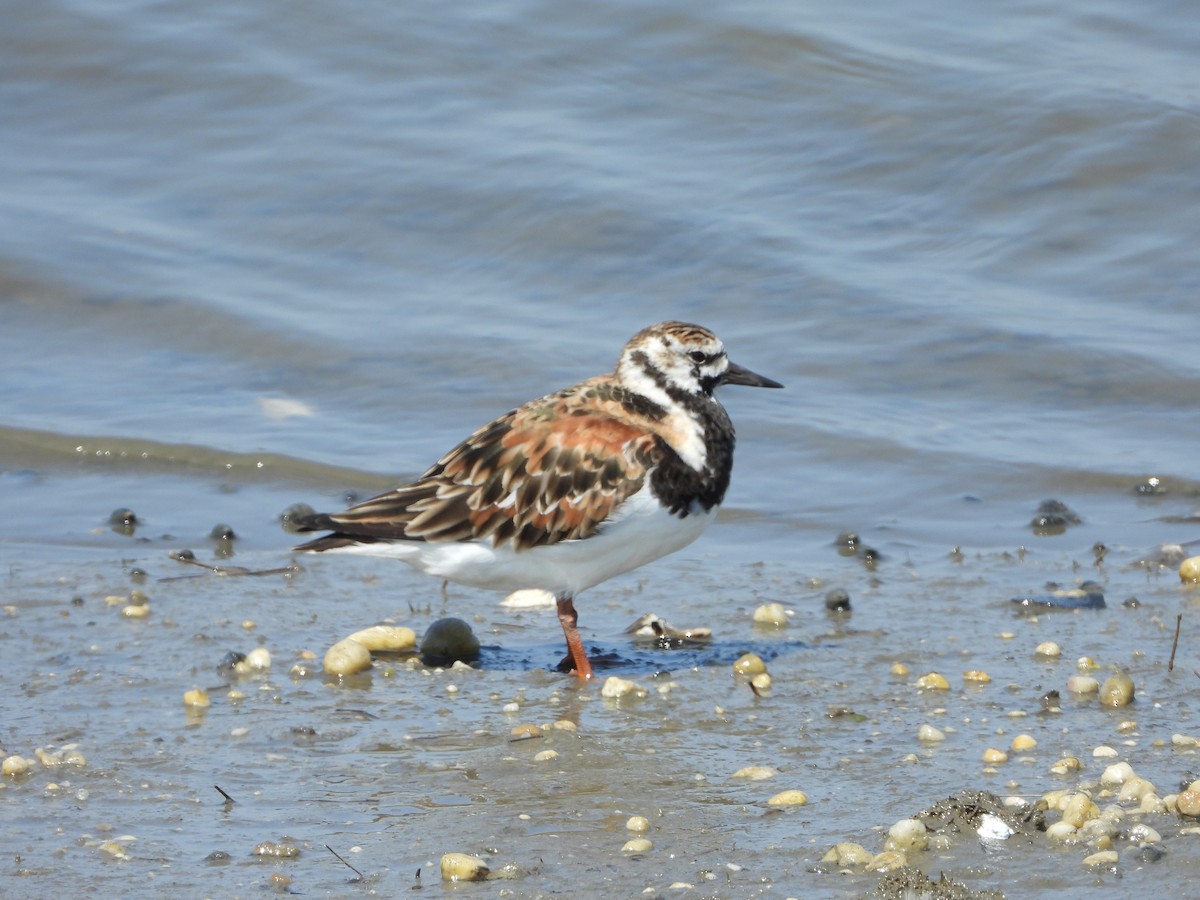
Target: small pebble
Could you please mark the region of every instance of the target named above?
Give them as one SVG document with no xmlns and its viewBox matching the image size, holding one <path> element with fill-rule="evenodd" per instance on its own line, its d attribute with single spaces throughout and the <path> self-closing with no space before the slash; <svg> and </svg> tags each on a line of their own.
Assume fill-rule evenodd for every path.
<svg viewBox="0 0 1200 900">
<path fill-rule="evenodd" d="M 126 606 L 122 610 L 122 616 L 131 619 L 138 619 L 148 617 L 151 611 L 149 605 L 135 605 L 131 604 Z"/>
<path fill-rule="evenodd" d="M 138 525 L 138 517 L 132 509 L 126 508 L 118 508 L 111 513 L 108 519 L 108 524 L 116 529 L 124 527 L 130 529 L 125 534 L 132 534 L 134 526 Z"/>
<path fill-rule="evenodd" d="M 61 759 L 43 748 L 38 747 L 35 751 L 36 758 L 43 768 L 52 769 L 59 767 L 62 763 Z"/>
<path fill-rule="evenodd" d="M 33 766 L 34 761 L 14 754 L 6 757 L 0 765 L 0 773 L 5 777 L 18 777 L 29 773 Z"/>
<path fill-rule="evenodd" d="M 1123 784 L 1117 794 L 1117 801 L 1122 804 L 1142 803 L 1145 798 L 1155 794 L 1155 787 L 1151 782 L 1135 775 Z"/>
<path fill-rule="evenodd" d="M 1057 775 L 1068 775 L 1076 773 L 1082 769 L 1082 763 L 1077 757 L 1067 757 L 1059 760 L 1052 765 L 1050 769 L 1051 773 Z"/>
<path fill-rule="evenodd" d="M 807 796 L 803 791 L 792 789 L 779 792 L 767 800 L 769 806 L 775 807 L 803 805 L 807 803 Z"/>
<path fill-rule="evenodd" d="M 1074 675 L 1067 678 L 1066 688 L 1068 692 L 1078 694 L 1088 694 L 1098 692 L 1100 685 L 1096 678 L 1085 675 Z"/>
<path fill-rule="evenodd" d="M 874 856 L 860 844 L 851 842 L 843 842 L 835 845 L 822 857 L 822 862 L 834 864 L 839 868 L 848 868 L 867 867 Z"/>
<path fill-rule="evenodd" d="M 772 680 L 770 674 L 766 672 L 762 672 L 754 675 L 751 679 L 751 685 L 758 694 L 765 694 L 770 691 Z"/>
<path fill-rule="evenodd" d="M 542 737 L 543 731 L 538 725 L 531 723 L 523 723 L 515 726 L 511 729 L 510 734 L 511 738 L 517 740 L 522 740 Z"/>
<path fill-rule="evenodd" d="M 402 652 L 410 650 L 416 646 L 417 640 L 415 632 L 410 628 L 402 626 L 376 625 L 365 629 L 360 630 L 349 636 L 349 639 L 357 641 L 372 652 Z"/>
<path fill-rule="evenodd" d="M 731 776 L 732 778 L 756 781 L 770 779 L 779 773 L 774 768 L 763 766 L 750 766 L 738 770 Z"/>
<path fill-rule="evenodd" d="M 453 852 L 442 855 L 440 863 L 441 878 L 445 881 L 455 882 L 460 881 L 480 881 L 486 879 L 490 871 L 486 863 L 480 858 L 463 853 Z"/>
<path fill-rule="evenodd" d="M 733 670 L 735 675 L 750 677 L 766 671 L 766 666 L 761 657 L 754 653 L 745 653 L 733 663 Z"/>
<path fill-rule="evenodd" d="M 836 588 L 831 590 L 825 595 L 824 602 L 825 607 L 828 611 L 835 612 L 849 612 L 851 608 L 850 594 L 845 590 L 840 588 Z"/>
<path fill-rule="evenodd" d="M 326 652 L 323 663 L 323 669 L 327 674 L 341 676 L 362 672 L 371 668 L 371 658 L 370 651 L 357 641 L 348 638 L 337 642 Z"/>
<path fill-rule="evenodd" d="M 1020 734 L 1014 738 L 1011 745 L 1011 749 L 1015 752 L 1023 752 L 1035 748 L 1038 742 L 1031 736 L 1027 734 Z"/>
<path fill-rule="evenodd" d="M 1093 658 L 1086 656 L 1077 659 L 1076 664 L 1077 669 L 1081 672 L 1093 671 L 1099 668 L 1099 664 Z"/>
<path fill-rule="evenodd" d="M 509 609 L 554 609 L 557 604 L 554 594 L 548 591 L 539 589 L 527 589 L 513 592 L 504 598 L 499 604 L 503 607 Z"/>
<path fill-rule="evenodd" d="M 1107 766 L 1101 775 L 1100 779 L 1100 783 L 1105 786 L 1119 786 L 1135 776 L 1134 770 L 1128 762 L 1123 761 Z"/>
<path fill-rule="evenodd" d="M 949 690 L 950 686 L 948 680 L 942 675 L 936 672 L 932 672 L 918 678 L 916 684 L 917 688 L 923 690 L 938 690 L 940 691 Z"/>
<path fill-rule="evenodd" d="M 634 682 L 615 676 L 609 676 L 601 689 L 601 696 L 605 698 L 618 699 L 629 697 L 641 698 L 646 696 L 649 691 Z"/>
<path fill-rule="evenodd" d="M 1059 644 L 1053 641 L 1047 641 L 1039 643 L 1035 649 L 1037 655 L 1049 658 L 1058 658 L 1061 654 L 1061 648 Z"/>
<path fill-rule="evenodd" d="M 1139 847 L 1138 858 L 1141 862 L 1148 863 L 1153 863 L 1157 862 L 1164 856 L 1165 852 L 1161 847 L 1155 844 L 1144 844 Z"/>
<path fill-rule="evenodd" d="M 1183 560 L 1180 565 L 1179 572 L 1180 579 L 1185 583 L 1191 584 L 1200 583 L 1200 556 L 1194 556 Z"/>
<path fill-rule="evenodd" d="M 1000 841 L 1007 840 L 1015 833 L 1013 828 L 1001 818 L 991 813 L 985 813 L 981 818 L 976 831 L 980 838 L 986 841 Z"/>
<path fill-rule="evenodd" d="M 279 872 L 274 872 L 268 880 L 269 885 L 273 890 L 281 892 L 289 891 L 292 883 L 292 879 L 289 875 Z"/>
<path fill-rule="evenodd" d="M 1135 841 L 1135 844 L 1162 844 L 1163 840 L 1163 835 L 1161 835 L 1145 823 L 1137 823 L 1134 827 L 1129 829 L 1129 840 Z"/>
<path fill-rule="evenodd" d="M 893 677 L 905 677 L 909 675 L 909 670 L 908 666 L 901 662 L 896 662 L 891 666 L 890 673 Z"/>
<path fill-rule="evenodd" d="M 753 612 L 753 622 L 758 625 L 774 628 L 786 627 L 790 622 L 785 608 L 782 603 L 772 602 L 760 606 Z"/>
<path fill-rule="evenodd" d="M 653 849 L 653 844 L 649 839 L 642 837 L 629 839 L 622 847 L 622 852 L 629 854 L 638 854 L 645 853 Z"/>
<path fill-rule="evenodd" d="M 1176 799 L 1176 808 L 1181 815 L 1195 818 L 1200 817 L 1200 791 L 1189 788 L 1190 789 L 1181 792 Z"/>
<path fill-rule="evenodd" d="M 300 849 L 294 845 L 285 842 L 279 843 L 268 840 L 262 842 L 255 847 L 251 854 L 255 856 L 277 858 L 295 858 L 300 856 Z"/>
<path fill-rule="evenodd" d="M 982 755 L 982 761 L 988 765 L 1003 763 L 1008 760 L 1008 754 L 1004 751 L 997 748 L 987 748 Z"/>
<path fill-rule="evenodd" d="M 1194 748 L 1200 745 L 1200 738 L 1176 733 L 1172 735 L 1171 740 L 1172 746 L 1179 749 L 1183 749 Z"/>
<path fill-rule="evenodd" d="M 639 834 L 647 832 L 650 828 L 650 824 L 647 818 L 639 815 L 629 817 L 625 825 L 626 829 Z"/>
<path fill-rule="evenodd" d="M 540 762 L 551 761 L 557 759 L 559 756 L 558 752 L 552 749 L 548 749 L 539 752 L 534 756 L 534 760 Z"/>
<path fill-rule="evenodd" d="M 963 677 L 964 681 L 983 684 L 990 683 L 990 676 L 985 672 L 981 670 L 968 670 L 963 673 Z"/>
<path fill-rule="evenodd" d="M 868 864 L 868 869 L 875 872 L 885 873 L 897 870 L 907 866 L 907 856 L 903 851 L 895 850 L 889 850 L 874 856 Z"/>
<path fill-rule="evenodd" d="M 1107 745 L 1100 745 L 1093 749 L 1093 758 L 1113 758 L 1119 755 L 1117 750 Z"/>
<path fill-rule="evenodd" d="M 1087 794 L 1082 792 L 1077 792 L 1065 795 L 1061 806 L 1062 812 L 1062 821 L 1069 823 L 1077 829 L 1081 828 L 1086 822 L 1099 816 L 1099 809 Z"/>
<path fill-rule="evenodd" d="M 183 699 L 184 705 L 190 707 L 200 709 L 211 707 L 211 700 L 207 692 L 202 689 L 196 688 L 185 692 Z"/>
<path fill-rule="evenodd" d="M 1063 821 L 1059 821 L 1047 826 L 1045 833 L 1048 840 L 1063 843 L 1074 843 L 1077 838 L 1078 829 L 1070 823 Z"/>
<path fill-rule="evenodd" d="M 1118 863 L 1119 856 L 1118 852 L 1113 850 L 1104 850 L 1090 855 L 1084 858 L 1083 863 L 1086 867 L 1114 866 Z"/>
<path fill-rule="evenodd" d="M 271 666 L 271 656 L 268 650 L 264 647 L 257 647 L 249 652 L 246 656 L 244 662 L 249 670 L 261 672 L 269 670 Z"/>
<path fill-rule="evenodd" d="M 923 850 L 928 846 L 927 828 L 921 820 L 915 819 L 902 819 L 890 827 L 885 847 L 889 850 L 909 851 L 914 850 Z"/>
<path fill-rule="evenodd" d="M 127 859 L 129 858 L 124 845 L 114 839 L 100 843 L 98 848 L 101 852 L 109 855 L 117 859 Z"/>
<path fill-rule="evenodd" d="M 1134 700 L 1135 688 L 1133 680 L 1128 674 L 1121 672 L 1108 677 L 1101 686 L 1099 690 L 1099 700 L 1101 705 L 1116 708 L 1125 706 Z"/>
<path fill-rule="evenodd" d="M 459 618 L 449 617 L 431 622 L 420 643 L 421 661 L 428 666 L 445 666 L 457 661 L 470 662 L 477 660 L 480 654 L 480 643 L 467 622 Z"/>
<path fill-rule="evenodd" d="M 944 741 L 946 738 L 946 733 L 927 723 L 919 727 L 917 736 L 920 741 L 924 742 L 935 743 Z"/>
</svg>

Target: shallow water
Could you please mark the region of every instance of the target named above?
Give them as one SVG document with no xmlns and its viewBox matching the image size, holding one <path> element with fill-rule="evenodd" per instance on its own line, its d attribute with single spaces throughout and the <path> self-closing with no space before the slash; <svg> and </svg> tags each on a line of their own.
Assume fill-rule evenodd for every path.
<svg viewBox="0 0 1200 900">
<path fill-rule="evenodd" d="M 257 894 L 277 869 L 303 894 L 339 896 L 439 887 L 435 863 L 444 850 L 468 849 L 520 874 L 467 893 L 677 893 L 683 896 L 846 896 L 870 891 L 874 877 L 814 872 L 824 850 L 844 839 L 882 850 L 881 829 L 965 787 L 1032 797 L 1070 782 L 1047 771 L 1064 754 L 1084 759 L 1083 783 L 1100 776 L 1091 748 L 1108 742 L 1164 795 L 1196 771 L 1195 755 L 1170 749 L 1171 733 L 1200 734 L 1191 618 L 1200 599 L 1173 572 L 1132 565 L 1162 544 L 1198 542 L 1196 245 L 1200 244 L 1195 61 L 1200 27 L 1170 6 L 1121 2 L 946 9 L 926 2 L 832 10 L 819 4 L 433 5 L 18 3 L 0 37 L 0 373 L 0 559 L 5 577 L 0 649 L 0 747 L 6 755 L 77 743 L 88 768 L 36 772 L 0 788 L 7 857 L 0 894 L 36 897 L 67 883 L 92 896 Z M 563 651 L 551 613 L 503 611 L 488 594 L 439 585 L 387 561 L 307 560 L 296 575 L 210 577 L 167 558 L 184 546 L 217 563 L 209 530 L 225 522 L 238 533 L 232 565 L 273 570 L 292 559 L 275 517 L 294 501 L 330 509 L 419 471 L 481 422 L 529 398 L 607 369 L 634 330 L 669 317 L 713 326 L 738 362 L 788 385 L 782 392 L 723 391 L 741 439 L 733 487 L 717 526 L 685 552 L 587 592 L 579 603 L 586 642 L 651 693 L 616 705 L 550 670 Z M 1154 818 L 1169 852 L 1150 866 L 1123 844 L 1119 875 L 1085 871 L 1086 848 L 1008 847 L 984 853 L 971 839 L 913 860 L 926 871 L 1021 897 L 1053 890 L 1105 897 L 1155 891 L 1194 867 L 1200 844 L 1171 817 Z M 422 629 L 442 614 L 468 617 L 486 645 L 480 671 L 435 673 L 404 666 L 347 686 L 287 674 L 300 656 L 385 617 Z M 1040 694 L 1064 684 L 1080 655 L 1133 674 L 1139 700 L 1121 712 L 1066 698 L 1061 716 L 1041 715 Z M 712 648 L 668 652 L 631 646 L 622 629 L 643 612 L 715 630 Z M 1023 615 L 1008 600 L 1089 577 L 1104 585 L 1105 611 Z M 229 702 L 217 663 L 262 642 L 275 667 Z M 729 662 L 748 647 L 767 657 L 775 688 L 760 699 L 730 677 Z M 1046 498 L 1065 501 L 1083 520 L 1060 535 L 1037 536 L 1028 524 Z M 130 591 L 132 568 L 145 569 L 151 617 L 129 622 L 104 597 Z M 1040 742 L 1029 755 L 986 773 L 979 756 L 1025 730 Z M 639 859 L 621 855 L 626 817 L 650 817 L 654 849 Z M 750 612 L 769 600 L 795 611 L 782 635 L 754 630 Z M 296 861 L 256 861 L 253 845 L 289 834 L 304 850 Z M 579 728 L 510 744 L 512 725 L 562 719 Z M 874 570 L 834 546 L 847 529 L 883 555 Z M 208 714 L 190 720 L 181 696 L 194 685 L 216 689 Z M 807 807 L 772 813 L 764 800 L 787 786 L 807 792 Z M 851 593 L 851 618 L 827 617 L 822 597 L 833 586 Z M 142 521 L 133 537 L 112 533 L 107 516 L 130 506 Z M 930 697 L 912 683 L 930 669 L 946 673 L 953 690 Z M 109 860 L 91 841 L 128 835 L 129 860 Z M 729 778 L 751 763 L 781 770 L 769 783 Z M 915 739 L 924 721 L 954 733 L 935 749 Z M 1175 672 L 1165 671 L 1177 613 L 1185 616 Z M 1032 655 L 1049 638 L 1065 648 L 1058 664 Z M 357 886 L 325 842 L 371 878 Z M 987 670 L 990 685 L 963 684 L 966 669 Z M 1153 475 L 1165 493 L 1136 492 Z"/>
</svg>

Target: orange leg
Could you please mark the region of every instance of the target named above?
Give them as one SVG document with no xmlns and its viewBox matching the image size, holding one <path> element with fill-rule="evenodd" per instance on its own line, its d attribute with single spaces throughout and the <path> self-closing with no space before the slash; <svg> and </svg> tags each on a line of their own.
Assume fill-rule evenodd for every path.
<svg viewBox="0 0 1200 900">
<path fill-rule="evenodd" d="M 568 655 L 572 662 L 576 676 L 583 680 L 591 680 L 594 676 L 581 639 L 577 629 L 577 613 L 574 607 L 572 596 L 557 597 L 558 616 L 566 639 L 568 650 Z"/>
</svg>

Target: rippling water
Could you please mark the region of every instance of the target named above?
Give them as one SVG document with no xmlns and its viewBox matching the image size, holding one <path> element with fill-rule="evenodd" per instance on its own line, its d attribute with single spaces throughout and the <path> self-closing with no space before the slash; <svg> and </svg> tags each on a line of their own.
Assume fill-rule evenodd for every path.
<svg viewBox="0 0 1200 900">
<path fill-rule="evenodd" d="M 1197 541 L 1200 353 L 1197 77 L 1200 24 L 1174 3 L 1103 2 L 991 4 L 591 3 L 162 3 L 10 2 L 0 34 L 0 457 L 0 549 L 17 601 L 34 603 L 6 637 L 29 635 L 55 580 L 101 596 L 122 584 L 127 563 L 159 565 L 168 547 L 197 544 L 217 521 L 236 527 L 240 552 L 266 567 L 288 559 L 274 516 L 294 500 L 327 507 L 420 470 L 482 421 L 530 398 L 609 368 L 625 339 L 649 322 L 678 317 L 714 327 L 738 362 L 786 383 L 786 392 L 725 391 L 741 442 L 723 523 L 680 557 L 595 590 L 583 621 L 616 646 L 628 591 L 643 585 L 667 618 L 722 622 L 731 597 L 776 598 L 816 616 L 822 584 L 844 583 L 859 597 L 856 626 L 893 630 L 865 655 L 891 658 L 962 616 L 991 636 L 1010 627 L 1005 598 L 1076 577 L 1098 540 L 1110 546 L 1109 598 L 1153 590 L 1162 621 L 1197 599 L 1128 565 L 1163 543 Z M 1024 551 L 1035 567 L 987 567 L 977 602 L 964 608 L 949 549 L 984 558 Z M 1035 537 L 1028 524 L 1039 501 L 1064 500 L 1084 521 L 1061 536 Z M 849 528 L 884 553 L 885 569 L 868 574 L 833 551 L 833 536 Z M 352 587 L 330 595 L 284 591 L 306 614 L 342 621 Z M 1125 663 L 1149 648 L 1105 618 L 1111 661 Z M 132 506 L 145 524 L 132 542 L 104 527 L 109 511 Z M 266 623 L 279 601 L 258 581 L 241 614 Z M 364 573 L 419 596 L 430 584 L 381 564 Z M 533 619 L 531 665 L 547 665 L 550 623 Z M 366 624 L 406 606 L 386 593 L 355 614 Z M 213 648 L 189 648 L 181 665 L 209 672 Z M 0 738 L 9 753 L 35 739 L 9 723 Z M 839 824 L 840 833 L 876 826 L 870 809 Z M 177 703 L 171 695 L 131 706 L 135 716 Z M 5 683 L 28 676 L 6 649 Z M 331 635 L 299 626 L 295 641 L 319 644 Z M 914 811 L 940 798 L 920 795 L 899 805 Z M 1134 492 L 1154 475 L 1166 493 Z M 761 561 L 776 588 L 754 581 Z M 47 645 L 28 666 L 56 657 Z"/>
</svg>

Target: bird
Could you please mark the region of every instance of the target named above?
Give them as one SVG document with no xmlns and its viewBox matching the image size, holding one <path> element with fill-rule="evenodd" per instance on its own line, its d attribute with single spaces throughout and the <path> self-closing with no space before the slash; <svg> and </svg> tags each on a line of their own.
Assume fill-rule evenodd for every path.
<svg viewBox="0 0 1200 900">
<path fill-rule="evenodd" d="M 337 513 L 311 513 L 293 518 L 294 531 L 329 533 L 293 548 L 302 553 L 347 553 L 399 559 L 428 574 L 459 584 L 500 591 L 541 589 L 553 594 L 569 652 L 560 667 L 587 681 L 594 673 L 580 637 L 574 599 L 584 590 L 679 550 L 697 539 L 715 517 L 730 483 L 735 437 L 730 417 L 713 392 L 724 384 L 777 389 L 784 385 L 731 362 L 720 339 L 704 326 L 668 320 L 642 329 L 625 344 L 613 371 L 531 401 L 482 426 L 412 481 Z"/>
</svg>

